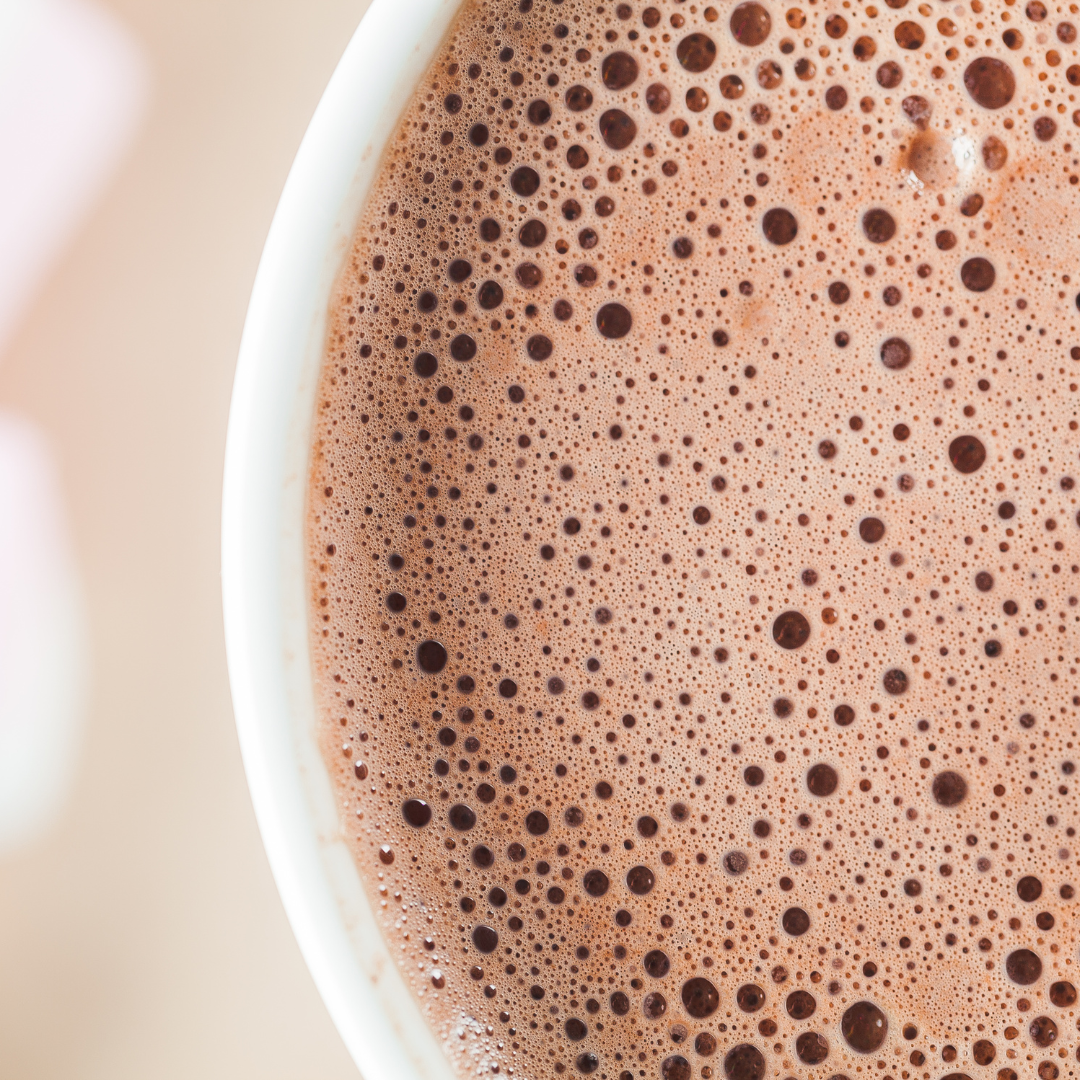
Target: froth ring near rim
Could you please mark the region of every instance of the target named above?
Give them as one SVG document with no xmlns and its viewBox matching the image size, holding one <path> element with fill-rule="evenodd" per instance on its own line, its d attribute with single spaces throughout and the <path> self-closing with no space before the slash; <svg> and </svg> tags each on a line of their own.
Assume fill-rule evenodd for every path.
<svg viewBox="0 0 1080 1080">
<path fill-rule="evenodd" d="M 304 596 L 303 521 L 309 433 L 331 289 L 385 145 L 456 14 L 461 0 L 412 0 L 406 20 L 394 0 L 374 0 L 353 36 L 313 116 L 287 180 L 256 275 L 239 353 L 230 411 L 222 505 L 223 614 L 230 679 L 239 740 L 254 808 L 275 881 L 302 953 L 343 1041 L 367 1080 L 451 1080 L 454 1074 L 395 968 L 370 909 L 351 854 L 342 838 L 329 778 L 316 743 Z"/>
</svg>

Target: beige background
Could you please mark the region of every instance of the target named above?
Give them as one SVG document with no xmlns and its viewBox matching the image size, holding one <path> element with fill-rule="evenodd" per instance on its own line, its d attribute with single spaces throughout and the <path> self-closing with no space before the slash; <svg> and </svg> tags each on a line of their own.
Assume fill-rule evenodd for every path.
<svg viewBox="0 0 1080 1080">
<path fill-rule="evenodd" d="M 250 806 L 233 726 L 223 647 L 219 590 L 219 501 L 227 412 L 236 353 L 253 275 L 279 192 L 308 119 L 368 0 L 106 0 L 141 40 L 152 66 L 154 89 L 148 121 L 114 184 L 47 285 L 0 367 L 0 405 L 32 416 L 52 437 L 59 459 L 88 597 L 94 668 L 89 722 L 74 796 L 58 829 L 34 849 L 0 863 L 0 1078 L 245 1077 L 357 1077 L 300 958 L 270 876 Z"/>
</svg>

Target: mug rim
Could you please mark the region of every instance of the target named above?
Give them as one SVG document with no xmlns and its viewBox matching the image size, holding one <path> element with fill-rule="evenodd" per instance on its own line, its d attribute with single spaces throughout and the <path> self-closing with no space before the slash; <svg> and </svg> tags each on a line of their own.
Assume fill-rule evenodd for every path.
<svg viewBox="0 0 1080 1080">
<path fill-rule="evenodd" d="M 304 530 L 310 440 L 331 295 L 385 147 L 463 0 L 410 0 L 405 17 L 397 0 L 373 0 L 340 59 L 302 140 L 278 203 L 255 277 L 241 341 L 230 408 L 222 496 L 222 602 L 228 668 L 238 736 L 252 802 L 270 866 L 288 918 L 312 977 L 352 1058 L 368 1080 L 450 1080 L 454 1071 L 401 975 L 369 901 L 344 832 L 331 777 L 319 747 L 309 646 Z"/>
</svg>

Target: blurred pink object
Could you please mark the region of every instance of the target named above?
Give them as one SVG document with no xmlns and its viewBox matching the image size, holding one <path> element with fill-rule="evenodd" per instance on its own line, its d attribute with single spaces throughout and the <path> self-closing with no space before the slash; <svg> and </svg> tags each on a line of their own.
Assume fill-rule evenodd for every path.
<svg viewBox="0 0 1080 1080">
<path fill-rule="evenodd" d="M 25 844 L 46 828 L 68 791 L 78 749 L 78 725 L 87 678 L 85 636 L 80 591 L 55 469 L 45 437 L 27 421 L 0 412 L 0 853 Z"/>
<path fill-rule="evenodd" d="M 148 76 L 141 50 L 121 24 L 103 8 L 86 0 L 0 0 L 0 356 L 16 330 L 19 319 L 113 174 L 146 109 Z M 0 854 L 31 841 L 45 829 L 63 804 L 74 768 L 87 679 L 86 643 L 79 585 L 59 481 L 46 438 L 27 420 L 0 413 Z"/>
<path fill-rule="evenodd" d="M 134 135 L 146 107 L 148 76 L 141 49 L 122 25 L 102 7 L 87 0 L 0 0 L 0 354 L 9 340 L 20 315 L 105 186 Z"/>
</svg>

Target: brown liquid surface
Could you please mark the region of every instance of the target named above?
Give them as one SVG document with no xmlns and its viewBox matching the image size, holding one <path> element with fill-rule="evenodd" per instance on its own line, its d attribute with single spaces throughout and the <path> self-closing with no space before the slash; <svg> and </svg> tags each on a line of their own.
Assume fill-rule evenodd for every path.
<svg viewBox="0 0 1080 1080">
<path fill-rule="evenodd" d="M 403 118 L 363 215 L 334 299 L 313 441 L 308 524 L 312 639 L 320 720 L 347 836 L 399 969 L 460 1076 L 595 1074 L 602 1080 L 1069 1077 L 1078 1075 L 1076 888 L 1080 535 L 1077 517 L 1080 239 L 1076 6 L 995 2 L 621 5 L 469 2 Z"/>
</svg>

